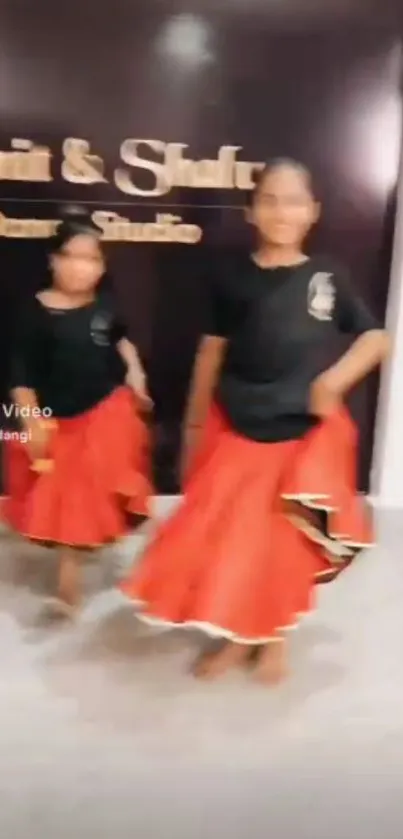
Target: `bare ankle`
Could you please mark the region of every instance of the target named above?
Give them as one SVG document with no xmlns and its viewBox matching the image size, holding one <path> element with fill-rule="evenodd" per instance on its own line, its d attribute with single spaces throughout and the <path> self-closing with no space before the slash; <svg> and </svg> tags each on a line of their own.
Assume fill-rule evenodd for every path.
<svg viewBox="0 0 403 839">
<path fill-rule="evenodd" d="M 261 648 L 255 668 L 255 676 L 258 681 L 265 684 L 274 685 L 283 681 L 288 676 L 288 663 L 287 646 L 285 640 L 281 637 Z"/>
<path fill-rule="evenodd" d="M 245 662 L 249 655 L 251 649 L 246 645 L 237 644 L 230 642 L 225 642 L 223 645 L 214 651 L 210 650 L 202 654 L 196 663 L 193 669 L 194 675 L 199 678 L 212 679 L 225 674 L 229 670 Z"/>
<path fill-rule="evenodd" d="M 57 592 L 58 598 L 69 607 L 75 607 L 79 604 L 80 596 L 80 562 L 78 553 L 74 549 L 66 547 L 60 550 L 59 561 L 59 574 Z"/>
</svg>

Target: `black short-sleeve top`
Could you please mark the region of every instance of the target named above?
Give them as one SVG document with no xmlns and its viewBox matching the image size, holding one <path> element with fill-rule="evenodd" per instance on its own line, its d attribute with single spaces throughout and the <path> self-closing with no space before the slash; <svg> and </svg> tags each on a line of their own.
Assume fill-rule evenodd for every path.
<svg viewBox="0 0 403 839">
<path fill-rule="evenodd" d="M 106 291 L 98 294 L 94 301 L 87 305 L 71 309 L 57 309 L 45 307 L 35 296 L 24 307 L 18 320 L 13 342 L 9 381 L 10 391 L 20 386 L 35 390 L 40 409 L 50 408 L 55 417 L 73 417 L 89 410 L 105 398 L 125 380 L 126 369 L 117 349 L 117 342 L 126 335 L 126 329 L 116 312 L 112 294 Z"/>
<path fill-rule="evenodd" d="M 204 330 L 205 334 L 227 338 L 227 345 L 216 394 L 217 401 L 236 430 L 245 436 L 258 441 L 274 442 L 302 437 L 316 421 L 309 413 L 308 403 L 310 384 L 327 366 L 326 348 L 338 332 L 354 337 L 381 327 L 351 286 L 347 272 L 325 257 L 310 259 L 296 267 L 260 268 L 251 258 L 241 259 L 210 279 Z"/>
</svg>

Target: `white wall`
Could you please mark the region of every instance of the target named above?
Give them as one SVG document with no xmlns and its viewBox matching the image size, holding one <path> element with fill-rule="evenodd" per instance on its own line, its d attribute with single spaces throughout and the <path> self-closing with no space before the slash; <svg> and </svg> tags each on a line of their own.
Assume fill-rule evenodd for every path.
<svg viewBox="0 0 403 839">
<path fill-rule="evenodd" d="M 389 362 L 385 367 L 382 377 L 376 425 L 374 454 L 371 481 L 371 493 L 377 505 L 388 508 L 403 508 L 403 157 L 400 165 L 394 245 L 386 324 L 392 340 L 392 353 Z"/>
</svg>

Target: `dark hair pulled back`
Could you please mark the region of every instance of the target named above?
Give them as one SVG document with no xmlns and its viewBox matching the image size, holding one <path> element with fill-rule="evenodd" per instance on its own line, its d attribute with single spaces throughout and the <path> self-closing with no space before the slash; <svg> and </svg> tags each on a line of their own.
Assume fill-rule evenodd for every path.
<svg viewBox="0 0 403 839">
<path fill-rule="evenodd" d="M 60 221 L 54 234 L 49 241 L 49 252 L 55 254 L 61 251 L 75 237 L 81 235 L 89 235 L 100 241 L 101 237 L 101 229 L 94 223 L 90 214 L 85 208 L 78 206 L 64 206 L 60 212 Z"/>
</svg>

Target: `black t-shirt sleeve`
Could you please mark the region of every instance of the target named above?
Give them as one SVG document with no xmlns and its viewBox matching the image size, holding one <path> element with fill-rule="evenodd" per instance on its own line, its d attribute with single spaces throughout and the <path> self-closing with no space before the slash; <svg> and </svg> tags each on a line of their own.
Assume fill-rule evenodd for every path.
<svg viewBox="0 0 403 839">
<path fill-rule="evenodd" d="M 381 325 L 373 315 L 360 296 L 353 288 L 347 272 L 343 269 L 338 269 L 335 275 L 336 298 L 335 301 L 335 320 L 338 328 L 341 333 L 357 337 L 371 330 L 382 329 Z"/>
<path fill-rule="evenodd" d="M 24 387 L 35 390 L 37 384 L 40 350 L 42 345 L 43 327 L 42 311 L 39 303 L 35 299 L 24 306 L 17 316 L 12 343 L 9 376 L 9 386 L 10 390 L 20 387 Z"/>
<path fill-rule="evenodd" d="M 128 329 L 126 324 L 120 313 L 114 293 L 111 287 L 104 287 L 98 297 L 98 302 L 99 308 L 105 310 L 109 313 L 111 325 L 110 330 L 110 338 L 112 343 L 114 344 L 118 343 L 121 339 L 128 337 Z"/>
</svg>

